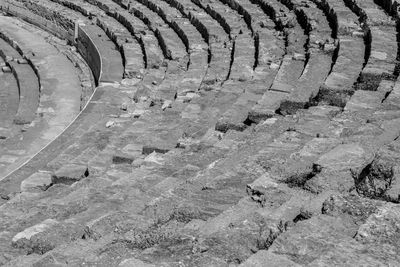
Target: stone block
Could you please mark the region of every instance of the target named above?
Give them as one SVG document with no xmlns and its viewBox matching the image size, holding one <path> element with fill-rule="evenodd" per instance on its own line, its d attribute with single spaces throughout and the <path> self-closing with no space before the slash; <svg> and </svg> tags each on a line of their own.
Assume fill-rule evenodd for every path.
<svg viewBox="0 0 400 267">
<path fill-rule="evenodd" d="M 20 187 L 22 192 L 34 192 L 43 191 L 47 189 L 52 183 L 52 177 L 51 173 L 45 172 L 38 172 L 33 174 L 23 181 L 22 180 L 21 185 Z"/>
<path fill-rule="evenodd" d="M 52 175 L 52 184 L 56 184 L 60 183 L 70 185 L 85 178 L 89 176 L 89 170 L 87 166 L 85 165 L 72 164 L 68 164 L 63 166 Z"/>
</svg>

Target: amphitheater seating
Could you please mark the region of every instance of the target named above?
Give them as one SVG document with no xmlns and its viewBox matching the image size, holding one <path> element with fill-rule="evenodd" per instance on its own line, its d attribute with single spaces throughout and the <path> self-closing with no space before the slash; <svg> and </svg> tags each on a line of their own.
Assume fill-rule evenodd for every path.
<svg viewBox="0 0 400 267">
<path fill-rule="evenodd" d="M 357 264 L 392 265 L 400 260 L 398 256 L 387 252 L 397 248 L 393 241 L 396 234 L 386 230 L 396 226 L 400 189 L 395 173 L 398 168 L 399 106 L 399 87 L 396 1 L 308 0 L 7 0 L 1 10 L 38 26 L 52 34 L 62 33 L 88 63 L 98 85 L 88 104 L 70 125 L 52 142 L 19 168 L 0 180 L 0 209 L 7 215 L 0 223 L 7 231 L 0 234 L 0 266 L 42 266 L 54 264 L 139 266 L 181 263 L 188 266 L 260 266 L 266 262 L 282 266 L 334 266 L 343 263 Z M 29 48 L 12 49 L 0 41 L 1 66 L 7 64 L 18 74 L 18 68 L 34 66 L 42 82 L 43 64 L 32 55 L 30 64 L 18 64 L 15 58 L 29 53 Z M 371 230 L 370 235 L 363 235 L 373 223 L 386 229 L 385 237 Z M 383 246 L 370 249 L 376 238 Z M 0 155 L 0 164 L 9 160 Z M 389 219 L 375 221 L 377 215 Z"/>
<path fill-rule="evenodd" d="M 379 84 L 382 79 L 389 79 L 393 80 L 396 76 L 394 75 L 397 65 L 397 57 L 398 53 L 397 38 L 396 21 L 376 4 L 372 1 L 355 2 L 349 1 L 348 4 L 353 6 L 353 9 L 359 9 L 369 27 L 371 38 L 371 49 L 367 64 L 363 70 L 360 78 L 363 89 L 368 90 L 375 90 L 378 88 Z"/>
<path fill-rule="evenodd" d="M 230 69 L 232 44 L 229 33 L 225 31 L 224 26 L 217 20 L 205 10 L 195 3 L 189 0 L 167 0 L 166 2 L 173 7 L 177 8 L 197 29 L 206 41 L 208 43 L 209 57 L 209 64 L 207 72 L 202 82 L 202 89 L 206 89 L 208 86 L 221 85 L 228 77 L 229 71 Z"/>
<path fill-rule="evenodd" d="M 90 4 L 84 1 L 63 1 L 57 0 L 56 2 L 64 5 L 74 10 L 76 10 L 88 17 L 97 16 L 97 25 L 100 26 L 107 35 L 117 46 L 123 57 L 124 67 L 124 77 L 142 77 L 144 73 L 144 64 L 143 60 L 144 58 L 142 53 L 140 44 L 137 39 L 133 38 L 129 31 L 114 19 L 108 16 L 104 16 L 104 11 L 95 8 Z"/>
<path fill-rule="evenodd" d="M 231 66 L 229 78 L 232 80 L 240 81 L 251 80 L 253 76 L 253 69 L 255 61 L 255 42 L 251 30 L 248 26 L 245 21 L 237 11 L 233 9 L 234 5 L 230 4 L 228 7 L 219 1 L 196 1 L 204 10 L 213 10 L 211 12 L 217 13 L 221 21 L 225 21 L 229 26 L 231 36 L 234 40 L 233 48 L 234 50 L 233 54 L 234 58 Z"/>
</svg>

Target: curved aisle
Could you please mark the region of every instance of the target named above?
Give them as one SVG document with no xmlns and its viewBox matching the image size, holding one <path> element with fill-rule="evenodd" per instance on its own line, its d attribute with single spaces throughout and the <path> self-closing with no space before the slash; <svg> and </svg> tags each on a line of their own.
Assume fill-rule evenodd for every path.
<svg viewBox="0 0 400 267">
<path fill-rule="evenodd" d="M 25 125 L 19 133 L 3 141 L 0 145 L 1 154 L 0 159 L 0 177 L 4 177 L 9 173 L 16 169 L 33 156 L 62 132 L 76 116 L 80 112 L 81 92 L 81 86 L 77 71 L 71 62 L 64 56 L 53 46 L 46 42 L 47 34 L 14 18 L 4 16 L 0 16 L 0 22 L 3 32 L 17 42 L 21 47 L 28 48 L 34 56 L 30 56 L 30 58 L 39 70 L 41 86 L 41 91 L 40 102 L 36 117 L 32 123 Z"/>
</svg>

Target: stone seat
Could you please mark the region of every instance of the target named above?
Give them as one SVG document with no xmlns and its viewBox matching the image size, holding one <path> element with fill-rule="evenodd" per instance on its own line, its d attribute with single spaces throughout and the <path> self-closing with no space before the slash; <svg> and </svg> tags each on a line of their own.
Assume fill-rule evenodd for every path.
<svg viewBox="0 0 400 267">
<path fill-rule="evenodd" d="M 321 87 L 319 97 L 328 103 L 339 106 L 344 106 L 349 96 L 354 90 L 354 86 L 363 68 L 364 60 L 366 49 L 363 39 L 366 35 L 359 22 L 357 15 L 341 1 L 326 1 L 324 0 L 315 2 L 328 14 L 330 21 L 333 22 L 339 43 L 338 46 L 337 57 L 327 78 L 323 85 Z"/>
<path fill-rule="evenodd" d="M 204 10 L 189 0 L 166 0 L 165 2 L 179 10 L 185 17 L 189 19 L 192 25 L 196 27 L 208 44 L 209 54 L 209 66 L 206 75 L 203 79 L 202 84 L 202 89 L 215 84 L 219 85 L 227 78 L 229 71 L 231 59 L 231 44 L 229 33 L 225 32 L 224 27 Z"/>
<path fill-rule="evenodd" d="M 367 0 L 369 1 L 352 1 L 350 0 L 346 2 L 355 9 L 357 9 L 365 18 L 365 22 L 368 26 L 370 31 L 370 43 L 371 47 L 370 56 L 366 65 L 361 74 L 359 88 L 365 90 L 375 90 L 378 88 L 379 84 L 382 79 L 397 79 L 395 74 L 398 63 L 397 60 L 398 51 L 397 38 L 397 28 L 395 19 L 397 19 L 397 13 L 393 17 L 384 10 L 385 6 L 384 3 L 379 4 L 378 2 Z"/>
<path fill-rule="evenodd" d="M 183 65 L 187 61 L 187 50 L 183 41 L 179 36 L 158 14 L 147 7 L 147 6 L 135 1 L 131 1 L 129 5 L 129 11 L 141 19 L 154 31 L 156 36 L 159 35 L 163 40 L 163 50 L 165 55 L 169 58 L 174 60 L 181 61 Z"/>
<path fill-rule="evenodd" d="M 123 5 L 121 2 L 119 6 L 116 6 L 111 3 L 105 3 L 114 10 L 119 12 L 120 8 L 129 8 L 132 14 L 143 21 L 151 31 L 153 31 L 159 42 L 160 47 L 163 52 L 165 59 L 171 60 L 170 62 L 166 61 L 164 65 L 157 67 L 157 70 L 151 70 L 144 78 L 141 84 L 137 97 L 140 97 L 140 95 L 149 96 L 159 99 L 173 99 L 177 93 L 177 88 L 173 85 L 178 81 L 184 82 L 187 79 L 191 85 L 191 77 L 194 74 L 183 72 L 187 69 L 189 60 L 188 47 L 184 47 L 189 45 L 187 37 L 181 29 L 167 17 L 163 16 L 162 10 L 157 8 L 153 4 L 145 2 L 141 4 L 136 2 L 128 5 Z M 203 57 L 207 58 L 207 51 L 200 51 Z M 205 75 L 197 71 L 194 75 L 197 75 L 199 78 Z M 190 90 L 197 90 L 199 85 L 190 88 Z M 171 58 L 171 51 L 175 54 L 174 58 Z M 194 61 L 196 53 L 193 53 Z M 204 69 L 204 63 L 200 62 L 203 67 Z M 192 72 L 197 70 L 192 68 Z M 150 43 L 147 39 L 146 44 Z M 151 16 L 151 20 L 147 19 Z M 186 89 L 186 86 L 181 87 Z M 145 35 L 143 38 L 147 38 Z"/>
<path fill-rule="evenodd" d="M 310 40 L 309 38 L 308 58 L 303 72 L 299 78 L 294 90 L 291 93 L 287 100 L 283 102 L 279 110 L 281 114 L 294 114 L 298 108 L 307 108 L 314 97 L 316 97 L 322 84 L 323 84 L 331 70 L 332 61 L 336 47 L 335 36 L 335 31 L 329 26 L 330 18 L 325 16 L 324 12 L 316 5 L 311 2 L 307 3 L 295 0 L 290 2 L 292 2 L 296 10 L 309 32 Z"/>
<path fill-rule="evenodd" d="M 300 25 L 293 13 L 289 8 L 278 1 L 267 2 L 261 1 L 253 1 L 260 5 L 273 19 L 276 25 L 284 30 L 285 42 L 286 42 L 285 53 L 279 65 L 273 65 L 277 72 L 276 75 L 266 88 L 263 95 L 257 100 L 257 102 L 248 109 L 248 118 L 254 122 L 259 122 L 263 117 L 266 118 L 271 117 L 280 106 L 280 104 L 283 100 L 288 98 L 291 93 L 295 91 L 298 81 L 304 70 L 306 64 L 305 57 L 306 50 L 305 49 L 308 38 L 303 27 L 307 25 Z M 283 13 L 288 15 L 288 17 L 282 16 Z"/>
<path fill-rule="evenodd" d="M 230 70 L 229 78 L 236 81 L 252 80 L 254 73 L 253 69 L 255 61 L 255 55 L 256 51 L 255 46 L 255 42 L 251 27 L 246 22 L 235 5 L 231 2 L 213 0 L 211 1 L 196 1 L 195 3 L 200 6 L 212 16 L 218 19 L 221 25 L 224 24 L 230 25 L 225 30 L 229 29 L 230 34 L 234 42 L 232 49 L 234 49 L 233 54 L 233 61 Z"/>
<path fill-rule="evenodd" d="M 163 62 L 166 60 L 162 47 L 164 47 L 164 42 L 161 35 L 156 35 L 153 29 L 147 25 L 140 19 L 126 10 L 127 6 L 121 6 L 111 1 L 91 1 L 91 9 L 96 11 L 97 14 L 101 14 L 105 11 L 108 16 L 112 17 L 125 27 L 128 32 L 135 38 L 136 42 L 122 42 L 122 51 L 125 58 L 125 73 L 124 77 L 129 78 L 135 78 L 141 80 L 140 84 L 140 88 L 146 88 L 146 90 L 139 90 L 138 95 L 142 93 L 148 95 L 147 91 L 157 87 L 164 81 L 167 67 Z M 143 59 L 138 60 L 141 51 Z M 141 46 L 139 51 L 138 43 Z M 143 65 L 139 62 L 144 62 L 144 67 Z M 99 20 L 103 19 L 101 16 Z M 113 31 L 117 29 L 112 29 Z M 143 66 L 145 70 L 142 69 Z"/>
<path fill-rule="evenodd" d="M 40 90 L 38 78 L 32 68 L 27 64 L 19 64 L 16 62 L 10 62 L 8 63 L 11 68 L 16 80 L 17 80 L 19 91 L 19 102 L 17 114 L 15 115 L 14 122 L 17 124 L 29 124 L 35 119 L 36 115 L 36 111 L 38 107 L 39 103 L 39 92 Z"/>
<path fill-rule="evenodd" d="M 107 2 L 103 1 L 103 5 L 100 5 L 99 8 L 103 7 L 103 10 L 108 10 L 112 7 L 111 11 L 108 11 L 108 14 L 113 17 L 118 21 L 137 39 L 141 46 L 143 51 L 145 49 L 146 67 L 149 68 L 158 68 L 162 63 L 164 59 L 163 53 L 160 46 L 159 47 L 157 38 L 151 30 L 146 26 L 144 22 L 130 13 L 126 10 L 121 8 L 115 3 L 111 1 Z"/>
<path fill-rule="evenodd" d="M 178 96 L 183 95 L 187 92 L 192 91 L 194 92 L 198 90 L 208 67 L 208 44 L 196 27 L 192 24 L 190 20 L 181 14 L 179 10 L 171 6 L 167 3 L 163 1 L 158 2 L 148 1 L 141 1 L 141 3 L 149 7 L 153 11 L 157 13 L 170 27 L 174 29 L 184 43 L 189 54 L 189 63 L 186 72 L 181 75 L 176 76 L 175 80 L 175 84 L 170 84 L 172 92 L 177 92 Z M 197 79 L 192 79 L 197 76 Z"/>
<path fill-rule="evenodd" d="M 255 66 L 255 71 L 258 72 L 257 67 L 259 67 L 261 73 L 263 68 L 272 64 L 279 64 L 281 58 L 280 56 L 274 57 L 283 53 L 282 49 L 284 49 L 279 45 L 275 45 L 271 44 L 271 39 L 274 40 L 279 39 L 279 35 L 284 35 L 275 30 L 277 26 L 271 18 L 271 14 L 260 8 L 260 4 L 255 1 L 245 0 L 247 1 L 232 1 L 237 7 L 241 12 L 241 13 L 249 26 L 250 24 L 253 31 L 256 36 L 256 48 L 258 56 L 257 60 L 257 64 Z"/>
</svg>

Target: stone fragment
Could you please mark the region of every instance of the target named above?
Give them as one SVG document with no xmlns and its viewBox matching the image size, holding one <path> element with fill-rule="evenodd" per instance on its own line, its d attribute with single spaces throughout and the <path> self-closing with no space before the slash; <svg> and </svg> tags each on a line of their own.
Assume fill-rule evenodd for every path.
<svg viewBox="0 0 400 267">
<path fill-rule="evenodd" d="M 52 177 L 51 173 L 45 172 L 38 172 L 33 174 L 23 181 L 22 180 L 20 188 L 22 192 L 38 192 L 46 190 L 49 186 L 51 186 L 52 181 Z"/>
<path fill-rule="evenodd" d="M 28 64 L 28 61 L 25 59 L 17 59 L 17 63 L 20 64 Z"/>
<path fill-rule="evenodd" d="M 145 109 L 136 109 L 132 112 L 132 116 L 135 118 L 138 118 L 147 112 Z"/>
<path fill-rule="evenodd" d="M 120 109 L 124 111 L 126 111 L 128 108 L 128 104 L 126 103 L 122 103 Z"/>
<path fill-rule="evenodd" d="M 156 152 L 153 152 L 147 156 L 143 161 L 147 163 L 154 163 L 160 165 L 162 165 L 164 161 L 164 160 L 161 154 L 160 154 Z"/>
<path fill-rule="evenodd" d="M 161 108 L 163 109 L 161 110 L 166 110 L 167 108 L 171 108 L 172 106 L 172 101 L 171 100 L 168 100 L 164 101 L 164 102 Z"/>
<path fill-rule="evenodd" d="M 71 223 L 62 223 L 57 221 L 53 219 L 47 219 L 41 223 L 30 227 L 19 233 L 13 237 L 12 241 L 12 245 L 17 248 L 24 249 L 28 254 L 32 253 L 43 254 L 53 249 L 60 244 L 81 238 L 83 232 L 83 228 L 78 225 Z"/>
<path fill-rule="evenodd" d="M 360 171 L 358 175 L 355 175 L 356 186 L 359 193 L 365 196 L 373 198 L 384 198 L 386 193 L 391 187 L 392 183 L 395 179 L 395 169 L 394 163 L 378 157 L 373 160 L 373 161 Z"/>
<path fill-rule="evenodd" d="M 12 240 L 13 243 L 17 243 L 19 241 L 24 239 L 29 240 L 35 235 L 44 231 L 59 223 L 58 221 L 51 219 L 47 219 L 41 223 L 28 228 L 14 236 Z"/>
<path fill-rule="evenodd" d="M 266 173 L 257 179 L 252 183 L 247 185 L 246 191 L 247 190 L 248 195 L 258 195 L 256 196 L 264 195 L 267 190 L 272 188 L 273 186 L 274 188 L 278 187 L 278 183 L 273 179 L 269 173 Z"/>
<path fill-rule="evenodd" d="M 70 185 L 80 180 L 89 176 L 89 170 L 87 166 L 86 165 L 70 164 L 69 164 L 62 167 L 58 170 L 52 175 L 52 184 L 56 184 L 60 183 Z"/>
<path fill-rule="evenodd" d="M 115 124 L 115 122 L 113 121 L 108 121 L 106 124 L 106 128 L 110 128 L 114 126 Z"/>
<path fill-rule="evenodd" d="M 293 58 L 293 60 L 305 61 L 306 58 L 304 54 L 294 53 Z"/>
<path fill-rule="evenodd" d="M 258 202 L 263 207 L 278 207 L 287 201 L 291 196 L 285 191 L 285 187 L 281 187 L 268 173 L 263 175 L 257 179 L 252 183 L 247 185 L 247 192 L 253 201 Z"/>
</svg>

